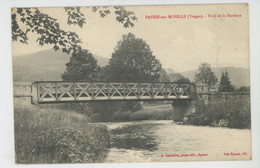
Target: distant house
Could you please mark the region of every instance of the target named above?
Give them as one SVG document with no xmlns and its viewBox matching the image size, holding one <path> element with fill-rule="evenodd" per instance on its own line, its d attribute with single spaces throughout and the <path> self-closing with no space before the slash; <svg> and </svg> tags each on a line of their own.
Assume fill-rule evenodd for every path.
<svg viewBox="0 0 260 168">
<path fill-rule="evenodd" d="M 200 84 L 196 84 L 197 92 L 198 93 L 213 93 L 218 91 L 218 86 L 216 85 L 208 86 L 207 84 L 203 84 L 199 83 Z"/>
<path fill-rule="evenodd" d="M 196 87 L 197 93 L 208 93 L 208 85 L 206 84 L 196 84 Z"/>
<path fill-rule="evenodd" d="M 216 85 L 211 85 L 213 86 L 209 86 L 208 91 L 209 92 L 217 92 L 218 90 L 218 86 Z"/>
</svg>

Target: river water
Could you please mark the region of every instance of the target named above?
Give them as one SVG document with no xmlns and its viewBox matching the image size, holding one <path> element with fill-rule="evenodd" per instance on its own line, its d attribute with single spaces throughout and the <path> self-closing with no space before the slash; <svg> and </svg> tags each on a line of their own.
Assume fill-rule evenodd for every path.
<svg viewBox="0 0 260 168">
<path fill-rule="evenodd" d="M 143 121 L 133 122 L 111 123 L 106 123 L 111 133 L 111 142 L 108 155 L 106 162 L 141 162 L 164 161 L 181 161 L 204 160 L 246 160 L 251 158 L 251 129 L 236 129 L 202 126 L 177 125 L 171 120 L 161 120 L 159 121 Z"/>
</svg>

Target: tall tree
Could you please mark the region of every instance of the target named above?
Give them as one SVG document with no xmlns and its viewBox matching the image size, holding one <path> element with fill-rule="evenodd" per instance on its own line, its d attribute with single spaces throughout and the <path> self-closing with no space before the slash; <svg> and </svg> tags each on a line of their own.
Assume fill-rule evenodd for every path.
<svg viewBox="0 0 260 168">
<path fill-rule="evenodd" d="M 65 81 L 92 81 L 96 78 L 99 67 L 97 64 L 97 60 L 93 57 L 93 55 L 86 50 L 81 49 L 79 50 L 74 52 L 71 57 L 69 62 L 66 65 L 66 71 L 62 75 L 62 79 Z"/>
<path fill-rule="evenodd" d="M 160 63 L 158 59 L 156 59 L 151 50 L 148 44 L 142 39 L 135 37 L 135 35 L 131 33 L 122 36 L 122 40 L 119 41 L 112 54 L 112 58 L 109 60 L 109 64 L 100 71 L 98 77 L 99 80 L 103 80 L 119 82 L 159 82 L 160 72 L 162 68 Z M 135 101 L 128 101 L 118 105 L 119 110 L 124 106 L 128 108 L 128 110 L 134 111 L 139 110 L 142 108 L 141 104 Z"/>
<path fill-rule="evenodd" d="M 222 74 L 220 82 L 218 89 L 220 92 L 232 92 L 234 91 L 234 87 L 233 84 L 232 84 L 228 73 L 226 69 L 224 73 L 223 71 Z"/>
<path fill-rule="evenodd" d="M 28 43 L 28 38 L 27 34 L 30 32 L 38 34 L 37 42 L 42 46 L 46 44 L 52 45 L 54 50 L 60 50 L 68 54 L 78 50 L 79 44 L 81 42 L 78 36 L 75 32 L 71 32 L 61 29 L 59 24 L 56 19 L 48 15 L 49 14 L 42 13 L 40 9 L 36 8 L 13 8 L 11 16 L 12 22 L 12 41 L 18 41 L 22 43 Z M 126 28 L 134 26 L 134 22 L 138 19 L 132 11 L 128 11 L 123 7 L 92 7 L 92 12 L 99 13 L 100 17 L 103 18 L 110 14 L 113 10 L 116 17 L 116 21 L 122 24 Z M 84 15 L 81 11 L 81 7 L 65 7 L 64 9 L 68 17 L 67 24 L 71 25 L 71 24 L 80 26 L 81 27 L 83 26 L 86 20 Z"/>
<path fill-rule="evenodd" d="M 112 54 L 112 58 L 109 61 L 109 67 L 107 68 L 109 72 L 107 76 L 107 80 L 111 81 L 130 82 L 150 82 L 159 81 L 160 74 L 159 74 L 162 68 L 160 63 L 158 59 L 154 56 L 151 50 L 149 45 L 142 39 L 135 37 L 135 35 L 131 33 L 122 36 L 122 40 L 118 42 Z"/>
<path fill-rule="evenodd" d="M 206 85 L 211 86 L 217 84 L 218 80 L 215 74 L 211 69 L 211 68 L 210 64 L 206 63 L 201 63 L 200 67 L 199 68 L 199 73 L 196 73 L 195 76 L 195 80 L 197 83 L 208 84 Z"/>
</svg>

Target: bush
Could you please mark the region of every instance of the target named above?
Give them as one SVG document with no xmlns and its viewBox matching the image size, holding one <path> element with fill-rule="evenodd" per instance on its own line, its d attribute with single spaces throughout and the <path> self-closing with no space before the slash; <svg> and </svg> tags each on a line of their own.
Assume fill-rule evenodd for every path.
<svg viewBox="0 0 260 168">
<path fill-rule="evenodd" d="M 61 163 L 102 162 L 106 157 L 107 152 L 106 148 L 109 144 L 109 133 L 106 126 L 94 125 L 88 124 L 88 119 L 83 115 L 70 111 L 62 110 L 58 110 L 54 108 L 41 108 L 32 106 L 30 107 L 26 107 L 16 106 L 14 109 L 15 137 L 15 143 L 16 163 Z"/>
<path fill-rule="evenodd" d="M 227 113 L 228 111 L 227 119 L 229 120 L 228 127 L 233 128 L 251 128 L 251 113 L 250 102 L 249 98 L 247 99 L 241 99 L 234 101 L 230 102 L 233 104 L 228 104 L 232 107 L 229 107 Z"/>
<path fill-rule="evenodd" d="M 231 128 L 251 128 L 251 117 L 250 100 L 249 98 L 235 97 L 236 98 L 223 99 L 219 99 L 214 101 L 210 101 L 209 104 L 206 105 L 203 101 L 199 100 L 194 104 L 195 110 L 195 112 L 186 114 L 185 123 L 189 124 L 198 125 L 208 125 L 223 126 L 227 126 Z"/>
</svg>

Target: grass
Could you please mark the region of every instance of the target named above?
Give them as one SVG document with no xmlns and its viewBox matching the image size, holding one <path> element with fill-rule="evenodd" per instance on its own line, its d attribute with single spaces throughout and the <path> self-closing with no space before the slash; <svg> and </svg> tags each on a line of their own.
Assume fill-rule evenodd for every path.
<svg viewBox="0 0 260 168">
<path fill-rule="evenodd" d="M 88 124 L 88 120 L 86 116 L 71 111 L 61 110 L 49 107 L 33 106 L 26 107 L 22 106 L 15 106 L 14 110 L 15 132 L 15 144 L 16 162 L 22 164 L 45 163 L 67 163 L 102 162 L 106 157 L 107 152 L 106 148 L 109 144 L 109 134 L 106 126 L 95 125 L 93 124 Z"/>
</svg>

